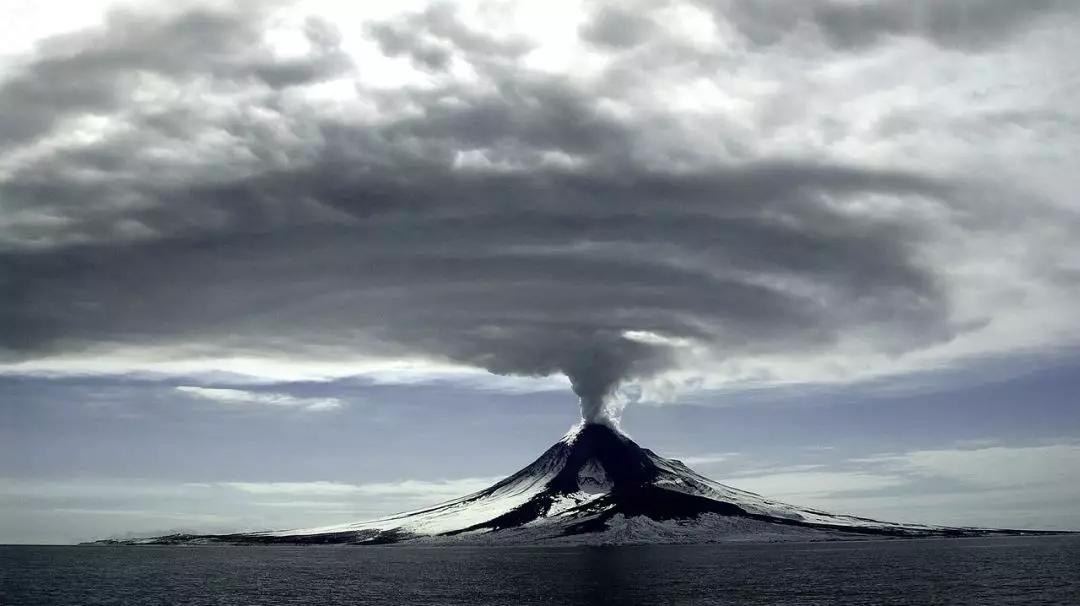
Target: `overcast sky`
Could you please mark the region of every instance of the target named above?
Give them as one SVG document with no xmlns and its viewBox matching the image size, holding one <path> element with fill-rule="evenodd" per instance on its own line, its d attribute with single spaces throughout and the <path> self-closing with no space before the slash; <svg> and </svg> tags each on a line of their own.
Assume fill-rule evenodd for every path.
<svg viewBox="0 0 1080 606">
<path fill-rule="evenodd" d="M 324 524 L 374 516 L 464 494 L 528 463 L 582 415 L 621 425 L 641 443 L 719 480 L 798 504 L 911 522 L 1080 528 L 1080 246 L 1080 104 L 1080 5 L 1069 0 L 894 0 L 379 3 L 256 1 L 190 3 L 6 0 L 0 22 L 0 542 L 58 542 L 177 529 L 211 531 Z"/>
</svg>

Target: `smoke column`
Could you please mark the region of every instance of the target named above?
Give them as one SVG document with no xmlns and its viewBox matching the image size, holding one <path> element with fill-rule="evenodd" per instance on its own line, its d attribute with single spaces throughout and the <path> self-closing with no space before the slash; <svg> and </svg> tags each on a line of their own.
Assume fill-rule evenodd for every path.
<svg viewBox="0 0 1080 606">
<path fill-rule="evenodd" d="M 579 398 L 583 422 L 601 424 L 616 427 L 621 407 L 613 405 L 610 398 L 614 390 L 625 380 L 649 375 L 669 365 L 671 353 L 668 348 L 622 338 L 586 349 L 577 355 L 562 369 L 569 379 L 574 392 Z"/>
</svg>

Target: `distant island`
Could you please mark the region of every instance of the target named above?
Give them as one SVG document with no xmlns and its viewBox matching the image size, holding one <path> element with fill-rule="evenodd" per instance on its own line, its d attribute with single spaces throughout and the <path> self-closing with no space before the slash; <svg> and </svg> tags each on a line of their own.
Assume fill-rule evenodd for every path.
<svg viewBox="0 0 1080 606">
<path fill-rule="evenodd" d="M 395 515 L 371 521 L 307 529 L 210 535 L 178 534 L 146 538 L 97 540 L 89 544 L 138 545 L 191 545 L 214 544 L 253 545 L 385 544 L 394 543 L 453 544 L 623 544 L 809 541 L 855 540 L 873 538 L 964 537 L 1069 534 L 1065 531 L 994 529 L 892 523 L 792 506 L 712 481 L 674 459 L 665 458 L 641 447 L 623 433 L 604 423 L 581 423 L 527 467 L 482 491 L 425 509 Z"/>
</svg>

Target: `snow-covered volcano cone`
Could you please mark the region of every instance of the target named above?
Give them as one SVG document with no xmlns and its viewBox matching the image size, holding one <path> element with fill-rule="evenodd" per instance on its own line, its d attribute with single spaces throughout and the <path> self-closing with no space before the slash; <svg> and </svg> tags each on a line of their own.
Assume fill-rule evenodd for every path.
<svg viewBox="0 0 1080 606">
<path fill-rule="evenodd" d="M 528 466 L 485 490 L 425 509 L 395 515 L 373 521 L 318 528 L 225 535 L 179 535 L 121 542 L 128 543 L 211 543 L 268 544 L 431 542 L 476 543 L 626 543 L 807 540 L 832 540 L 883 536 L 971 536 L 997 533 L 1022 534 L 1026 532 L 895 524 L 788 505 L 714 482 L 698 474 L 679 461 L 658 456 L 607 424 L 581 423 Z"/>
</svg>

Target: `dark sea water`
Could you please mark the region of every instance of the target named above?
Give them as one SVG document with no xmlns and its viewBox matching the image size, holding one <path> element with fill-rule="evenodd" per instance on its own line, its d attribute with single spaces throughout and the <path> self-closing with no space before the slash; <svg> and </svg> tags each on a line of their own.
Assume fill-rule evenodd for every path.
<svg viewBox="0 0 1080 606">
<path fill-rule="evenodd" d="M 398 547 L 0 547 L 0 602 L 3 606 L 62 604 L 226 604 L 230 605 L 327 604 L 507 604 L 768 604 L 772 605 L 857 604 L 1080 604 L 1080 537 L 1043 537 L 755 545 L 530 548 Z"/>
</svg>

